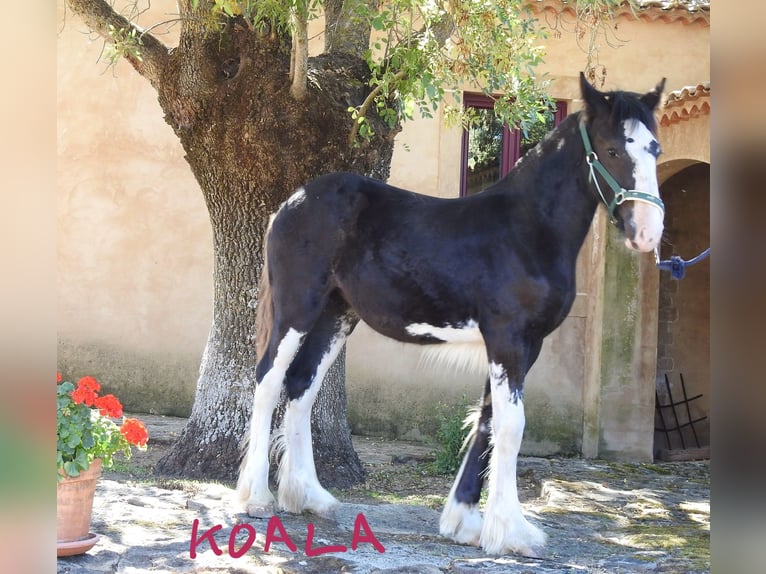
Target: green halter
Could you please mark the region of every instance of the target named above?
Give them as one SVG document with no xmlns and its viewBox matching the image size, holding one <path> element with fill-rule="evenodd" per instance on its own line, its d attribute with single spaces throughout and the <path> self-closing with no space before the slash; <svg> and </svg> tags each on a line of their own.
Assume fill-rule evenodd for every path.
<svg viewBox="0 0 766 574">
<path fill-rule="evenodd" d="M 660 198 L 652 194 L 636 190 L 628 190 L 620 186 L 599 160 L 597 154 L 593 151 L 585 126 L 584 119 L 581 117 L 579 124 L 580 131 L 586 154 L 586 161 L 588 164 L 590 172 L 590 178 L 594 183 L 602 200 L 607 207 L 610 218 L 613 223 L 615 222 L 614 212 L 618 206 L 628 200 L 644 202 L 659 208 L 664 217 L 664 204 Z M 614 197 L 611 203 L 607 201 L 600 187 L 598 180 L 595 175 L 594 170 L 598 172 L 607 183 L 614 193 Z"/>
</svg>

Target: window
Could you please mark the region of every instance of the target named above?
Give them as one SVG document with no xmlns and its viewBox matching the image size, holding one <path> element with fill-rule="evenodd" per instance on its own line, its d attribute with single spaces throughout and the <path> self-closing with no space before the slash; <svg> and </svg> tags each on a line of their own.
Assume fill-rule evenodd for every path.
<svg viewBox="0 0 766 574">
<path fill-rule="evenodd" d="M 469 195 L 482 190 L 506 175 L 520 157 L 529 149 L 535 146 L 551 128 L 559 124 L 566 116 L 566 102 L 557 102 L 553 120 L 542 129 L 533 131 L 528 139 L 523 139 L 520 130 L 512 130 L 495 116 L 492 99 L 482 94 L 465 93 L 464 98 L 464 106 L 476 109 L 480 121 L 473 127 L 464 131 L 462 145 L 461 195 Z"/>
</svg>

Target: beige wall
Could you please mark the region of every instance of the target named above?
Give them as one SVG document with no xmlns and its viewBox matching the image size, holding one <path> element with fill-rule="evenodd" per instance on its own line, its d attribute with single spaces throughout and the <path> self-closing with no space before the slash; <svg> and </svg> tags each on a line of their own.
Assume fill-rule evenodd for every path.
<svg viewBox="0 0 766 574">
<path fill-rule="evenodd" d="M 58 160 L 57 171 L 58 203 L 58 285 L 59 368 L 72 377 L 93 374 L 119 392 L 129 408 L 181 413 L 191 407 L 199 363 L 211 317 L 212 271 L 212 235 L 203 198 L 184 158 L 179 141 L 164 120 L 154 89 L 124 61 L 111 68 L 98 61 L 103 44 L 58 2 Z M 168 0 L 153 3 L 158 14 L 173 13 L 176 3 Z"/>
<path fill-rule="evenodd" d="M 73 376 L 93 373 L 126 398 L 127 408 L 181 414 L 190 409 L 199 363 L 209 326 L 212 294 L 212 239 L 205 206 L 173 131 L 165 124 L 153 89 L 124 62 L 111 69 L 97 61 L 103 43 L 90 40 L 79 20 L 65 13 L 59 0 L 58 64 L 58 176 L 60 369 Z M 360 326 L 349 341 L 347 370 L 350 419 L 359 430 L 417 437 L 434 432 L 436 402 L 455 403 L 465 394 L 472 402 L 481 393 L 482 377 L 418 369 L 419 350 L 389 341 Z M 578 300 L 562 328 L 548 339 L 527 383 L 528 426 L 524 449 L 540 453 L 580 450 L 588 405 L 587 381 L 597 376 L 587 345 L 599 331 L 592 312 L 597 306 L 600 255 L 604 242 L 602 220 L 600 232 L 588 239 L 579 264 Z M 618 48 L 603 47 L 598 57 L 608 70 L 606 88 L 649 89 L 665 75 L 669 91 L 709 80 L 708 27 L 704 22 L 620 19 L 619 35 L 626 42 Z M 407 123 L 397 139 L 389 183 L 435 195 L 458 196 L 461 131 L 445 126 L 438 115 L 433 119 L 420 119 Z M 548 54 L 544 69 L 552 79 L 552 97 L 569 100 L 571 112 L 579 107 L 577 75 L 585 64 L 585 54 L 576 47 L 573 34 L 566 31 L 546 43 Z M 164 19 L 176 9 L 173 1 L 157 0 L 144 25 Z M 320 49 L 322 38 L 316 37 L 314 49 Z"/>
</svg>

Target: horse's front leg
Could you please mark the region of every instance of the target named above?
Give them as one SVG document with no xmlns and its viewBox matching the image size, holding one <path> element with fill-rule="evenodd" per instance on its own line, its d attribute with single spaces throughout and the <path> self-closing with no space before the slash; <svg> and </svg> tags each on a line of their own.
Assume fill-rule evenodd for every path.
<svg viewBox="0 0 766 574">
<path fill-rule="evenodd" d="M 492 408 L 489 378 L 487 380 L 482 400 L 478 407 L 467 419 L 473 418 L 471 431 L 467 439 L 466 452 L 447 499 L 440 520 L 440 534 L 460 543 L 478 545 L 482 527 L 482 519 L 478 506 L 489 458 L 489 443 Z"/>
<path fill-rule="evenodd" d="M 523 376 L 527 369 L 519 365 L 527 365 L 523 353 L 507 353 L 505 361 L 490 362 L 490 381 L 493 413 L 492 442 L 493 448 L 490 463 L 488 496 L 479 544 L 490 554 L 502 554 L 513 552 L 528 556 L 537 556 L 545 545 L 546 535 L 523 516 L 517 490 L 517 459 L 522 439 L 525 423 L 523 403 Z"/>
</svg>

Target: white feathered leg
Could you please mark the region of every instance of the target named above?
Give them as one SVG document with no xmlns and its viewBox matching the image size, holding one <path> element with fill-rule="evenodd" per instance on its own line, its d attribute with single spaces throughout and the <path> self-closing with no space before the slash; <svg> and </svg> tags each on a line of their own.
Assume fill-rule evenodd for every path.
<svg viewBox="0 0 766 574">
<path fill-rule="evenodd" d="M 482 404 L 469 411 L 464 424 L 464 428 L 470 426 L 472 430 L 463 446 L 465 453 L 460 467 L 457 473 L 440 518 L 440 534 L 462 544 L 478 545 L 482 527 L 482 517 L 478 507 L 478 496 L 475 502 L 471 500 L 462 501 L 457 499 L 458 490 L 464 482 L 473 486 L 477 486 L 480 494 L 480 484 L 484 479 L 479 476 L 465 476 L 466 470 L 470 457 L 476 456 L 477 440 L 481 439 L 482 444 L 486 442 L 487 422 L 481 420 L 482 410 Z M 473 465 L 473 472 L 476 473 L 476 469 Z"/>
<path fill-rule="evenodd" d="M 462 544 L 478 545 L 482 528 L 482 517 L 477 504 L 460 502 L 455 499 L 455 493 L 465 468 L 468 453 L 466 453 L 449 494 L 440 518 L 440 534 Z"/>
<path fill-rule="evenodd" d="M 331 516 L 338 502 L 319 482 L 315 468 L 311 430 L 311 410 L 325 375 L 336 358 L 344 343 L 349 325 L 343 324 L 341 330 L 333 337 L 318 366 L 309 388 L 298 398 L 288 402 L 284 418 L 282 443 L 283 452 L 280 460 L 278 476 L 278 499 L 280 507 L 290 512 L 299 513 L 306 510 L 322 516 Z"/>
<path fill-rule="evenodd" d="M 269 462 L 270 429 L 273 411 L 278 402 L 283 381 L 288 368 L 299 348 L 305 334 L 290 329 L 279 345 L 272 367 L 257 386 L 254 397 L 252 414 L 247 443 L 247 451 L 242 463 L 237 488 L 238 495 L 249 515 L 255 517 L 264 517 L 272 515 L 275 510 L 275 500 L 268 486 Z"/>
<path fill-rule="evenodd" d="M 528 556 L 537 556 L 545 545 L 546 535 L 523 516 L 518 497 L 516 476 L 517 468 L 517 458 L 521 443 L 525 422 L 523 402 L 519 392 L 512 395 L 505 370 L 501 366 L 493 364 L 490 369 L 493 416 L 493 429 L 492 438 L 493 450 L 490 461 L 489 482 L 489 490 L 480 542 L 485 551 L 491 554 L 502 554 L 513 552 Z"/>
</svg>

